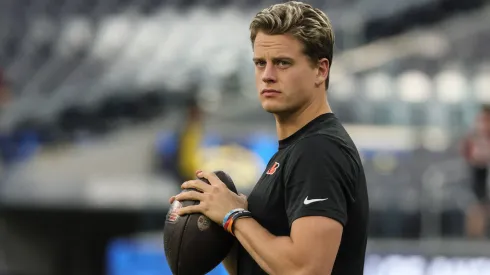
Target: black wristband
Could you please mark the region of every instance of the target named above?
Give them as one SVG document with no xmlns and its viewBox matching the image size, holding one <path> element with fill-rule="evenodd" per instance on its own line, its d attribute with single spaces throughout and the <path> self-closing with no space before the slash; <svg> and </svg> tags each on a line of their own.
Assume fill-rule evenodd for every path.
<svg viewBox="0 0 490 275">
<path fill-rule="evenodd" d="M 246 210 L 245 211 L 241 211 L 232 216 L 233 222 L 231 226 L 230 232 L 233 236 L 234 235 L 234 231 L 235 225 L 236 220 L 243 218 L 251 218 L 253 217 L 251 212 Z"/>
</svg>

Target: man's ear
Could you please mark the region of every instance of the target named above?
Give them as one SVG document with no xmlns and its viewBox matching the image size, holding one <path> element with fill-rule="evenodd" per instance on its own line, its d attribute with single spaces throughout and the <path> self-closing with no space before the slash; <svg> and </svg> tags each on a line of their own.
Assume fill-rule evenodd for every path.
<svg viewBox="0 0 490 275">
<path fill-rule="evenodd" d="M 323 58 L 318 61 L 317 75 L 316 77 L 317 79 L 315 84 L 318 86 L 319 86 L 326 82 L 327 79 L 329 75 L 330 63 L 327 58 Z"/>
</svg>

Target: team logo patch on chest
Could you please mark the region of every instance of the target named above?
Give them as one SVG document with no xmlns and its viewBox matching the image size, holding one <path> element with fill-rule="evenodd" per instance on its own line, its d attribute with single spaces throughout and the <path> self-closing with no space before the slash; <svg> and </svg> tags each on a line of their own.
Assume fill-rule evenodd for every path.
<svg viewBox="0 0 490 275">
<path fill-rule="evenodd" d="M 272 175 L 276 172 L 280 165 L 278 162 L 275 162 L 269 169 L 266 173 L 268 175 Z"/>
</svg>

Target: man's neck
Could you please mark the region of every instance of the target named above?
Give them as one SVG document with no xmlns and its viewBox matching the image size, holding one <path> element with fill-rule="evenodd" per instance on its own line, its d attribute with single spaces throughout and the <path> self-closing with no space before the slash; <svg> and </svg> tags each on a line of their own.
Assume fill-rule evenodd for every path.
<svg viewBox="0 0 490 275">
<path fill-rule="evenodd" d="M 276 128 L 278 139 L 282 140 L 290 136 L 299 130 L 313 120 L 319 116 L 326 113 L 330 113 L 331 109 L 328 103 L 325 101 L 321 105 L 315 104 L 310 105 L 303 109 L 298 110 L 298 112 L 287 115 L 275 115 L 276 123 Z"/>
</svg>

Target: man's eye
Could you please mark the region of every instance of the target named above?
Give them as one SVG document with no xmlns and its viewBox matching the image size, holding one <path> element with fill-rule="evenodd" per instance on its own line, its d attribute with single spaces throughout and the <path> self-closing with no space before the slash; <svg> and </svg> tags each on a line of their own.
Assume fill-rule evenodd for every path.
<svg viewBox="0 0 490 275">
<path fill-rule="evenodd" d="M 279 61 L 277 64 L 280 66 L 286 66 L 290 65 L 290 63 L 286 61 Z"/>
<path fill-rule="evenodd" d="M 266 62 L 262 61 L 256 61 L 255 64 L 256 66 L 261 67 L 265 66 L 266 64 Z"/>
</svg>

